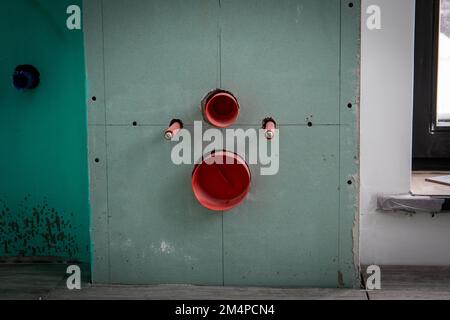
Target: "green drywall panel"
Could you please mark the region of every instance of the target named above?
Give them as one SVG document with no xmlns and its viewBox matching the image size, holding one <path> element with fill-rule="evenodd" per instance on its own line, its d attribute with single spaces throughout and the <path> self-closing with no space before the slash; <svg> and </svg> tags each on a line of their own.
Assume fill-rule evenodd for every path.
<svg viewBox="0 0 450 320">
<path fill-rule="evenodd" d="M 188 166 L 174 166 L 170 160 L 170 153 L 173 145 L 160 139 L 165 127 L 151 126 L 144 126 L 133 128 L 119 126 L 108 129 L 109 211 L 111 280 L 134 284 L 144 283 L 186 283 L 210 285 L 222 285 L 222 253 L 221 220 L 220 216 L 212 215 L 195 200 L 190 191 L 190 180 L 192 168 Z"/>
<path fill-rule="evenodd" d="M 85 93 L 85 77 L 83 33 L 79 30 L 68 30 L 66 23 L 68 16 L 66 12 L 68 5 L 82 5 L 80 0 L 10 0 L 0 2 L 0 32 L 3 44 L 0 59 L 0 141 L 2 148 L 0 162 L 0 257 L 49 257 L 54 257 L 89 262 L 89 212 L 87 150 L 87 115 Z M 22 92 L 12 86 L 12 75 L 16 65 L 31 64 L 37 67 L 41 74 L 41 84 L 34 91 Z"/>
<path fill-rule="evenodd" d="M 244 107 L 238 123 L 258 123 L 258 119 L 273 116 L 281 125 L 280 172 L 274 177 L 263 177 L 267 182 L 259 184 L 256 175 L 252 192 L 261 192 L 235 210 L 224 215 L 225 283 L 230 285 L 337 286 L 353 286 L 357 284 L 357 272 L 355 268 L 354 227 L 356 214 L 357 154 L 355 105 L 353 109 L 347 107 L 348 103 L 355 104 L 358 94 L 359 4 L 354 1 L 298 1 L 222 0 L 221 5 L 221 85 L 239 96 Z M 312 122 L 313 127 L 304 132 L 307 122 Z M 245 29 L 240 22 L 245 20 Z M 261 250 L 255 250 L 260 243 Z M 328 159 L 322 163 L 321 157 Z M 354 184 L 348 185 L 350 178 Z"/>
<path fill-rule="evenodd" d="M 92 254 L 91 269 L 92 279 L 104 283 L 109 282 L 109 241 L 107 177 L 107 150 L 106 127 L 104 126 L 106 118 L 105 109 L 105 102 L 103 56 L 103 37 L 102 0 L 89 0 L 83 1 L 84 7 L 83 14 L 86 56 L 87 86 L 89 101 L 89 112 L 88 116 L 89 130 L 90 199 L 92 214 L 91 220 L 92 224 L 91 241 Z"/>
<path fill-rule="evenodd" d="M 223 0 L 221 3 L 220 18 L 221 58 L 221 84 L 236 95 L 243 107 L 238 120 L 238 124 L 259 124 L 264 117 L 273 116 L 280 124 L 305 124 L 310 120 L 317 124 L 339 124 L 339 109 L 329 107 L 339 102 L 339 75 L 340 17 L 339 12 L 340 2 L 335 0 L 291 0 L 276 1 L 270 0 Z"/>
<path fill-rule="evenodd" d="M 361 6 L 360 1 L 342 0 L 341 5 L 341 29 L 340 64 L 340 107 L 339 146 L 340 198 L 339 219 L 340 223 L 339 232 L 339 286 L 357 286 L 359 282 L 359 190 L 360 183 L 359 178 L 359 112 L 360 46 L 360 18 Z"/>
<path fill-rule="evenodd" d="M 182 118 L 187 125 L 201 118 L 199 102 L 205 93 L 218 86 L 218 4 L 210 1 L 85 1 L 85 14 L 89 95 L 97 97 L 90 105 L 89 128 L 90 132 L 91 196 L 93 211 L 93 278 L 95 282 L 132 283 L 188 283 L 222 285 L 222 218 L 210 214 L 193 197 L 189 188 L 192 166 L 176 167 L 170 162 L 170 152 L 173 145 L 161 139 L 163 130 L 172 118 Z M 132 125 L 136 120 L 138 127 Z"/>
<path fill-rule="evenodd" d="M 100 282 L 109 282 L 109 232 L 107 198 L 107 182 L 106 131 L 104 126 L 89 126 L 89 159 L 91 168 L 90 173 L 90 183 L 91 205 L 92 216 L 91 221 L 93 230 L 91 234 L 92 247 L 91 270 L 92 278 Z"/>
<path fill-rule="evenodd" d="M 134 121 L 145 124 L 167 125 L 171 119 L 178 118 L 187 123 L 202 119 L 199 111 L 199 102 L 206 93 L 218 86 L 218 61 L 219 57 L 218 44 L 217 18 L 218 10 L 217 2 L 209 0 L 182 0 L 160 1 L 136 0 L 130 1 L 115 0 L 103 2 L 104 43 L 106 76 L 105 81 L 107 117 L 107 124 L 130 124 Z"/>
<path fill-rule="evenodd" d="M 280 128 L 280 172 L 274 176 L 259 176 L 259 166 L 251 166 L 252 174 L 252 189 L 246 201 L 240 206 L 229 212 L 224 213 L 223 241 L 224 245 L 224 283 L 231 286 L 240 285 L 276 286 L 291 287 L 303 286 L 310 287 L 337 287 L 338 249 L 338 237 L 339 223 L 338 218 L 339 196 L 338 191 L 339 183 L 338 157 L 339 151 L 337 142 L 338 126 L 281 126 Z M 316 142 L 320 136 L 320 145 Z"/>
<path fill-rule="evenodd" d="M 196 1 L 94 0 L 86 2 L 86 36 L 89 94 L 98 98 L 90 104 L 90 129 L 91 199 L 93 208 L 94 282 L 133 283 L 179 283 L 235 285 L 349 287 L 357 285 L 357 244 L 358 138 L 357 129 L 360 1 L 319 0 L 247 1 L 223 0 Z M 252 166 L 252 190 L 245 202 L 230 212 L 212 213 L 199 205 L 193 195 L 190 181 L 193 165 L 175 166 L 169 158 L 174 144 L 163 140 L 162 133 L 171 119 L 180 117 L 192 133 L 192 121 L 202 119 L 199 107 L 201 98 L 216 86 L 236 93 L 242 107 L 236 128 L 258 128 L 264 117 L 273 116 L 280 126 L 280 170 L 277 176 L 259 176 L 259 166 Z"/>
</svg>

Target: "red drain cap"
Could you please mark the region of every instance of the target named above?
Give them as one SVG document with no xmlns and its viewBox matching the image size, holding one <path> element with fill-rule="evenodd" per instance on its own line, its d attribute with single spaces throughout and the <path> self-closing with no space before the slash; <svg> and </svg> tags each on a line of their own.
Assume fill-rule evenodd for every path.
<svg viewBox="0 0 450 320">
<path fill-rule="evenodd" d="M 226 151 L 218 151 L 212 153 L 205 158 L 202 163 L 195 166 L 192 177 L 192 185 L 195 196 L 202 205 L 207 208 L 214 211 L 227 211 L 239 205 L 246 197 L 250 190 L 251 180 L 251 175 L 249 167 L 245 161 L 238 155 L 234 153 Z"/>
<path fill-rule="evenodd" d="M 230 93 L 222 91 L 219 91 L 208 98 L 205 106 L 204 113 L 205 119 L 211 124 L 216 127 L 221 128 L 225 128 L 230 126 L 235 123 L 238 117 L 239 113 L 239 104 L 236 98 Z"/>
</svg>

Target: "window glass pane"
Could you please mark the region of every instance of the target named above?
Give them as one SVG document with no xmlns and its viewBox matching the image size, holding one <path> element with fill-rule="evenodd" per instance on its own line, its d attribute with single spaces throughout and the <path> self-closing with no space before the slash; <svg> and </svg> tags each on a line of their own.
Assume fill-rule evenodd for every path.
<svg viewBox="0 0 450 320">
<path fill-rule="evenodd" d="M 440 26 L 439 43 L 438 66 L 438 77 L 437 100 L 437 126 L 450 126 L 450 0 L 440 0 Z"/>
</svg>

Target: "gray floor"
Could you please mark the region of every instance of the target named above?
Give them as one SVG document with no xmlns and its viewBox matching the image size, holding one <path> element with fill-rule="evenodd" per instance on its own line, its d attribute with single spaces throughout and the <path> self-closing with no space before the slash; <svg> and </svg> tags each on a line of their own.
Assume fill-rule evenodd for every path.
<svg viewBox="0 0 450 320">
<path fill-rule="evenodd" d="M 87 299 L 180 299 L 192 300 L 225 299 L 264 300 L 268 299 L 281 300 L 338 300 L 417 299 L 450 300 L 450 268 L 420 267 L 382 267 L 382 290 L 376 291 L 337 289 L 292 289 L 258 288 L 206 287 L 182 285 L 168 285 L 146 286 L 92 285 L 84 282 L 81 290 L 71 291 L 66 288 L 66 265 L 62 264 L 0 264 L 0 299 Z"/>
</svg>

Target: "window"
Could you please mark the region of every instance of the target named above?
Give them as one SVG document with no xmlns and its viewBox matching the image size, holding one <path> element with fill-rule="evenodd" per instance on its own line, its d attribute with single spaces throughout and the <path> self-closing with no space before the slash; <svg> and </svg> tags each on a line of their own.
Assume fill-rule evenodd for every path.
<svg viewBox="0 0 450 320">
<path fill-rule="evenodd" d="M 437 127 L 450 127 L 450 0 L 440 0 L 439 29 L 437 72 L 438 76 L 437 85 L 437 94 L 436 123 Z"/>
<path fill-rule="evenodd" d="M 450 170 L 450 0 L 416 0 L 415 60 L 414 101 L 413 162 L 413 170 Z"/>
</svg>

